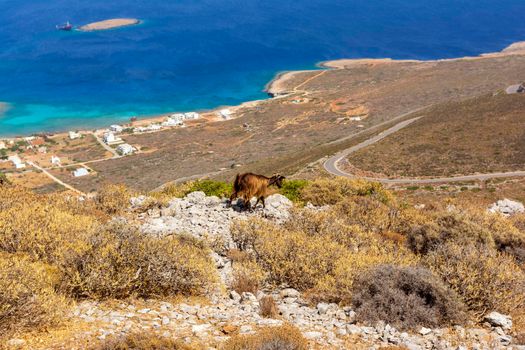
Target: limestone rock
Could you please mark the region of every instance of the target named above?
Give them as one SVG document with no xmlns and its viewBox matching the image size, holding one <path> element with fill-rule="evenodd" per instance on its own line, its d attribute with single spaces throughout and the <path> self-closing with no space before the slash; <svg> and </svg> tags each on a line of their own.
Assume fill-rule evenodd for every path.
<svg viewBox="0 0 525 350">
<path fill-rule="evenodd" d="M 493 311 L 485 316 L 484 320 L 490 324 L 494 327 L 500 327 L 507 330 L 511 328 L 512 326 L 512 319 L 510 316 L 501 314 L 497 312 Z"/>
</svg>

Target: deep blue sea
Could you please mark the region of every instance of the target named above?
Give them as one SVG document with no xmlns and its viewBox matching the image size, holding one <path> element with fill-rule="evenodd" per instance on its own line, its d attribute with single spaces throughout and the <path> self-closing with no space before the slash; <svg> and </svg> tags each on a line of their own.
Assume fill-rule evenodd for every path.
<svg viewBox="0 0 525 350">
<path fill-rule="evenodd" d="M 278 71 L 311 68 L 319 61 L 338 58 L 381 57 L 426 59 L 455 57 L 497 51 L 516 41 L 525 40 L 525 0 L 242 0 L 0 0 L 0 100 L 9 103 L 9 109 L 0 116 L 0 136 L 101 126 L 137 115 L 146 115 L 174 111 L 201 110 L 265 97 L 264 86 Z M 77 25 L 115 17 L 132 17 L 144 20 L 142 25 L 101 32 L 58 32 L 54 26 L 68 20 Z"/>
</svg>

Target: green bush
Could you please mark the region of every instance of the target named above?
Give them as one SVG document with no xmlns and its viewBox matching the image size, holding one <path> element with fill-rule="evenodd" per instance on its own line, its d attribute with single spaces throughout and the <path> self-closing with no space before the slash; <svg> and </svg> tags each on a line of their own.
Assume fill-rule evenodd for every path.
<svg viewBox="0 0 525 350">
<path fill-rule="evenodd" d="M 224 182 L 211 180 L 198 180 L 200 181 L 193 182 L 185 194 L 192 193 L 190 192 L 200 191 L 204 192 L 208 196 L 216 196 L 220 198 L 227 197 L 231 196 L 232 188 L 232 184 Z"/>
<path fill-rule="evenodd" d="M 301 193 L 302 189 L 306 187 L 310 182 L 307 180 L 285 180 L 281 189 L 280 188 L 280 193 L 286 197 L 290 200 L 296 203 L 303 203 Z"/>
</svg>

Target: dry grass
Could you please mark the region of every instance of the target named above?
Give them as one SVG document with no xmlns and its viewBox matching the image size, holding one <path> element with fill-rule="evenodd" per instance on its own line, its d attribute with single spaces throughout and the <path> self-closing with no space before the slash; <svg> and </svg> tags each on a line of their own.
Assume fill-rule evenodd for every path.
<svg viewBox="0 0 525 350">
<path fill-rule="evenodd" d="M 290 325 L 285 325 L 280 327 L 266 328 L 261 329 L 255 335 L 236 336 L 227 341 L 222 349 L 225 350 L 307 350 L 309 345 L 298 329 Z"/>
<path fill-rule="evenodd" d="M 105 212 L 111 215 L 119 214 L 129 207 L 132 194 L 128 188 L 123 185 L 118 185 L 110 184 L 105 186 L 100 190 L 98 192 L 95 200 L 99 208 Z"/>
<path fill-rule="evenodd" d="M 232 283 L 231 288 L 240 294 L 244 292 L 249 292 L 255 295 L 259 289 L 263 284 L 266 278 L 266 274 L 260 266 L 253 260 L 247 259 L 247 260 L 235 262 L 233 266 L 233 279 Z"/>
<path fill-rule="evenodd" d="M 60 323 L 68 308 L 68 303 L 65 298 L 55 294 L 55 286 L 57 282 L 56 270 L 46 264 L 31 262 L 29 258 L 19 255 L 0 253 L 0 343 L 3 336 L 7 337 L 14 332 L 38 330 L 45 326 L 54 326 Z"/>
<path fill-rule="evenodd" d="M 189 345 L 184 343 L 184 342 L 165 337 L 154 333 L 142 332 L 144 333 L 132 333 L 118 337 L 113 337 L 103 341 L 91 347 L 89 350 L 203 350 L 205 347 L 194 345 Z"/>
<path fill-rule="evenodd" d="M 263 317 L 276 319 L 279 315 L 279 311 L 276 303 L 273 297 L 271 296 L 265 296 L 259 301 L 260 311 L 260 315 Z"/>
</svg>

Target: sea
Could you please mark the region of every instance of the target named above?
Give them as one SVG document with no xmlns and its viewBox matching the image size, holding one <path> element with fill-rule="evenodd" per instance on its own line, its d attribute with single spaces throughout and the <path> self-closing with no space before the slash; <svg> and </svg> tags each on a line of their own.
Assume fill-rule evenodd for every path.
<svg viewBox="0 0 525 350">
<path fill-rule="evenodd" d="M 267 98 L 264 87 L 278 72 L 289 70 L 315 69 L 319 61 L 343 58 L 363 58 L 426 59 L 449 58 L 499 51 L 514 42 L 525 40 L 525 0 L 209 0 L 0 0 L 0 103 L 0 136 L 28 135 L 32 133 L 94 128 L 127 121 L 132 115 L 141 117 L 170 112 L 200 111 L 226 105 L 236 105 L 245 101 Z M 58 32 L 54 26 L 69 21 L 78 26 L 96 21 L 119 17 L 138 18 L 143 22 L 139 25 L 98 32 Z"/>
</svg>

